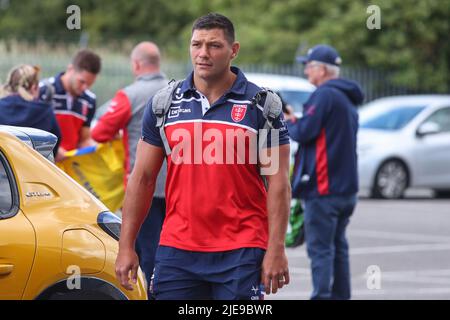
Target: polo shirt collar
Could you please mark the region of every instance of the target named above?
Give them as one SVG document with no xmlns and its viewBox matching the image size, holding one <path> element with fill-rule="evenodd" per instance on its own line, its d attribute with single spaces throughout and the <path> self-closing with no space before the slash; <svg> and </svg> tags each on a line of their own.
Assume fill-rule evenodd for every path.
<svg viewBox="0 0 450 320">
<path fill-rule="evenodd" d="M 241 95 L 245 94 L 247 86 L 247 80 L 245 76 L 241 70 L 238 68 L 233 66 L 230 68 L 232 72 L 236 74 L 237 76 L 232 86 L 228 92 L 226 93 L 234 93 L 240 95 Z M 183 94 L 190 90 L 195 91 L 196 91 L 195 86 L 194 88 L 193 77 L 194 73 L 192 71 L 182 84 L 182 85 L 180 89 L 180 93 Z"/>
</svg>

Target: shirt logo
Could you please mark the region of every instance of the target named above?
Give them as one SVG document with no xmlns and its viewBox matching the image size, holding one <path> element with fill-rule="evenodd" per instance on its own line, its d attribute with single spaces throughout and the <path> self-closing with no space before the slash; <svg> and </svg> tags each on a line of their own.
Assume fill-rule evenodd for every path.
<svg viewBox="0 0 450 320">
<path fill-rule="evenodd" d="M 182 109 L 181 106 L 177 106 L 179 107 L 172 107 L 169 109 L 168 118 L 177 118 L 182 113 L 191 113 L 191 109 L 187 108 Z"/>
<path fill-rule="evenodd" d="M 87 116 L 89 107 L 87 103 L 83 103 L 82 106 L 82 114 L 83 116 Z"/>
<path fill-rule="evenodd" d="M 238 122 L 242 121 L 245 116 L 247 108 L 247 105 L 242 105 L 234 104 L 231 111 L 231 117 L 234 122 Z"/>
<path fill-rule="evenodd" d="M 310 105 L 306 111 L 306 114 L 310 116 L 313 116 L 315 113 L 316 107 L 315 105 L 311 105 L 311 107 Z"/>
</svg>

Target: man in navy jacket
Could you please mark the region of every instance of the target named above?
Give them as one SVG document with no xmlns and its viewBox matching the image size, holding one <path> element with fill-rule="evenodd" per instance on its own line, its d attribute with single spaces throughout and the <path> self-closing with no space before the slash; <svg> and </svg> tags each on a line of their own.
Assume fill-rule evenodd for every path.
<svg viewBox="0 0 450 320">
<path fill-rule="evenodd" d="M 356 106 L 363 101 L 363 94 L 360 88 L 355 82 L 339 78 L 339 69 L 341 59 L 335 49 L 326 45 L 317 45 L 308 51 L 308 56 L 298 58 L 305 66 L 305 74 L 310 82 L 318 87 L 305 104 L 303 115 L 299 120 L 292 113 L 286 115 L 290 138 L 299 143 L 298 168 L 294 174 L 292 190 L 294 198 L 303 198 L 305 206 L 305 232 L 308 254 L 311 260 L 313 287 L 312 299 L 349 299 L 351 295 L 348 245 L 345 235 L 345 231 L 356 203 L 356 194 L 358 190 L 356 138 L 358 127 L 358 117 Z"/>
</svg>

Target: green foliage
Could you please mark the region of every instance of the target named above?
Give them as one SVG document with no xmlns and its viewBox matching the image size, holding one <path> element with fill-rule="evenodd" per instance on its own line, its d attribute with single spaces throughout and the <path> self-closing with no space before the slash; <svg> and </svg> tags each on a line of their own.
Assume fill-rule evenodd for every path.
<svg viewBox="0 0 450 320">
<path fill-rule="evenodd" d="M 117 47 L 128 53 L 129 46 L 123 45 L 146 39 L 153 40 L 161 46 L 166 57 L 171 60 L 188 61 L 188 42 L 193 21 L 198 17 L 209 12 L 219 12 L 226 15 L 234 22 L 238 40 L 242 44 L 237 63 L 291 64 L 299 53 L 304 54 L 309 46 L 319 43 L 327 43 L 336 47 L 343 57 L 344 65 L 366 67 L 392 72 L 395 84 L 426 90 L 450 92 L 449 60 L 450 56 L 449 26 L 450 16 L 450 0 L 377 0 L 371 1 L 357 0 L 353 1 L 343 0 L 326 1 L 318 0 L 169 0 L 149 0 L 145 1 L 123 0 L 8 0 L 0 0 L 7 4 L 4 9 L 0 9 L 0 36 L 33 41 L 44 39 L 48 42 L 78 40 L 83 32 L 89 34 L 90 45 L 109 46 L 118 43 Z M 67 7 L 72 4 L 80 5 L 82 13 L 82 31 L 70 31 L 66 29 Z M 381 10 L 381 30 L 368 30 L 365 24 L 369 16 L 366 8 L 372 4 L 378 5 Z"/>
</svg>

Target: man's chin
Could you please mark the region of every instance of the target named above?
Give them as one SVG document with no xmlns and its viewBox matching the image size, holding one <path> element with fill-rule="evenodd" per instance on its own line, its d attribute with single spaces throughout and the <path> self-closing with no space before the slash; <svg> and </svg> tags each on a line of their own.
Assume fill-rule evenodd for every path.
<svg viewBox="0 0 450 320">
<path fill-rule="evenodd" d="M 198 70 L 197 68 L 196 73 L 197 77 L 202 79 L 206 81 L 212 79 L 213 77 L 212 73 L 205 70 Z"/>
</svg>

